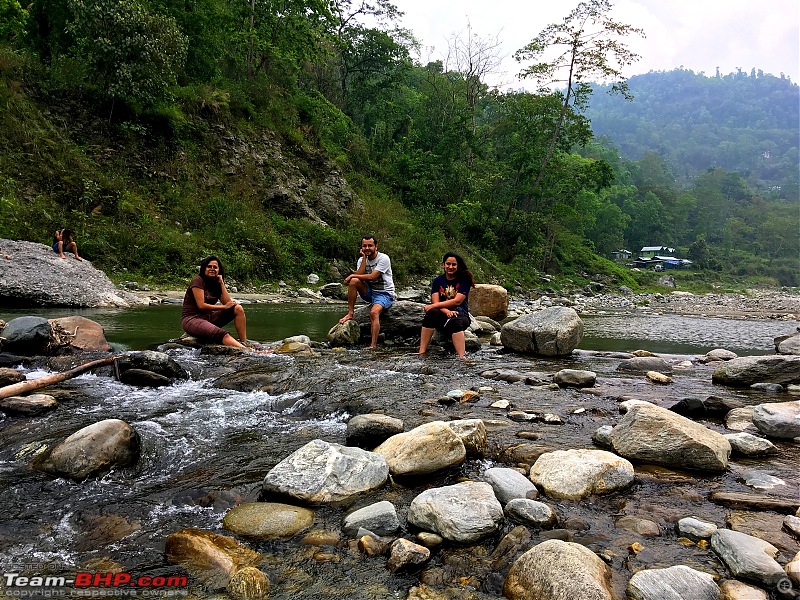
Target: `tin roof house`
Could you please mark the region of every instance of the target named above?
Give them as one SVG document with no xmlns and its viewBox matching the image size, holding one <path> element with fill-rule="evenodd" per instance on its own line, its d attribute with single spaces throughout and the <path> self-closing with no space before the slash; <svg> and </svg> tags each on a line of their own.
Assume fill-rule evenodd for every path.
<svg viewBox="0 0 800 600">
<path fill-rule="evenodd" d="M 658 271 L 662 271 L 666 269 L 671 269 L 687 267 L 691 265 L 692 261 L 685 259 L 681 259 L 674 256 L 675 249 L 663 246 L 654 246 L 652 247 L 644 247 L 640 250 L 639 257 L 634 263 L 636 267 L 652 269 Z"/>
<path fill-rule="evenodd" d="M 619 249 L 621 250 L 612 251 L 611 254 L 612 259 L 617 260 L 629 260 L 632 256 L 632 252 L 624 249 Z"/>
<path fill-rule="evenodd" d="M 650 246 L 648 247 L 642 247 L 639 253 L 639 257 L 644 258 L 652 258 L 658 256 L 673 256 L 676 249 L 663 246 Z"/>
</svg>

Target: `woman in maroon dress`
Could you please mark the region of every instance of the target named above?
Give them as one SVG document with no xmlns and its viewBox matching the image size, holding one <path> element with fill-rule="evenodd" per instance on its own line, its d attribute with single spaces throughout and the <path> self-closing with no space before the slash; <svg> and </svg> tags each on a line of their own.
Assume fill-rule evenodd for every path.
<svg viewBox="0 0 800 600">
<path fill-rule="evenodd" d="M 243 307 L 230 297 L 224 283 L 224 268 L 218 257 L 211 255 L 202 260 L 200 264 L 200 274 L 191 281 L 184 297 L 182 312 L 182 327 L 185 332 L 206 342 L 235 347 L 247 347 L 246 319 Z M 233 321 L 239 338 L 238 341 L 221 327 Z"/>
</svg>

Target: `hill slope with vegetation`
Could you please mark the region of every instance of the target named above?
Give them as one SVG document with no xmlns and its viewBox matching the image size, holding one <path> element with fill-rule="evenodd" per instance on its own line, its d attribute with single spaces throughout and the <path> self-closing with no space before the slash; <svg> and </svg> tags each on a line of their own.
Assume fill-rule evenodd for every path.
<svg viewBox="0 0 800 600">
<path fill-rule="evenodd" d="M 48 242 L 56 226 L 75 228 L 82 253 L 118 279 L 124 273 L 149 281 L 184 282 L 202 255 L 213 252 L 224 257 L 230 273 L 244 281 L 302 280 L 312 270 L 327 278 L 329 265 L 351 266 L 360 234 L 370 230 L 393 257 L 400 280 L 431 274 L 445 249 L 463 251 L 484 281 L 538 286 L 544 273 L 578 285 L 598 277 L 632 286 L 648 281 L 607 259 L 613 250 L 651 245 L 671 245 L 705 271 L 704 280 L 726 275 L 758 277 L 785 285 L 798 285 L 797 193 L 766 191 L 732 167 L 707 168 L 690 180 L 676 176 L 667 159 L 650 152 L 631 160 L 596 142 L 583 104 L 562 92 L 500 93 L 484 85 L 487 45 L 479 37 L 452 40 L 455 63 L 416 64 L 411 58 L 415 41 L 410 33 L 396 28 L 397 8 L 385 0 L 373 2 L 297 0 L 238 5 L 216 0 L 202 0 L 188 5 L 167 0 L 35 0 L 24 9 L 16 0 L 0 0 L 0 129 L 0 237 Z"/>
<path fill-rule="evenodd" d="M 770 197 L 788 199 L 797 198 L 799 194 L 798 177 L 800 126 L 800 93 L 798 86 L 782 75 L 777 77 L 753 68 L 749 75 L 743 71 L 710 77 L 684 69 L 633 76 L 627 81 L 635 101 L 627 102 L 617 96 L 606 94 L 610 86 L 599 87 L 587 112 L 595 136 L 606 136 L 628 160 L 639 160 L 648 152 L 657 154 L 667 162 L 681 185 L 688 186 L 701 173 L 713 167 L 741 174 L 749 185 Z"/>
</svg>

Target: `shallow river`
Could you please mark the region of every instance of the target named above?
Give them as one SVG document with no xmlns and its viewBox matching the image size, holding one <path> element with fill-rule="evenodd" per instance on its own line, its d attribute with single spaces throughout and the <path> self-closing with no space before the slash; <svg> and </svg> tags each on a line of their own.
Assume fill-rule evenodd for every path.
<svg viewBox="0 0 800 600">
<path fill-rule="evenodd" d="M 489 458 L 468 461 L 461 469 L 421 481 L 392 483 L 338 506 L 317 507 L 314 528 L 339 532 L 344 514 L 381 499 L 393 501 L 404 524 L 409 502 L 426 487 L 454 483 L 462 477 L 477 477 L 489 466 L 521 463 L 526 441 L 555 449 L 592 447 L 591 434 L 601 425 L 617 423 L 619 398 L 636 397 L 668 405 L 681 398 L 716 395 L 750 404 L 797 399 L 794 395 L 735 390 L 711 385 L 712 368 L 697 363 L 674 372 L 672 385 L 658 388 L 640 376 L 620 375 L 615 369 L 621 359 L 586 351 L 566 359 L 545 360 L 505 354 L 486 345 L 463 363 L 441 354 L 420 361 L 409 347 L 338 351 L 320 350 L 316 357 L 254 356 L 208 360 L 190 349 L 169 352 L 193 373 L 193 379 L 157 390 L 132 388 L 104 376 L 85 375 L 48 390 L 62 403 L 58 410 L 38 418 L 0 418 L 0 565 L 5 571 L 73 575 L 79 568 L 106 572 L 111 564 L 138 575 L 185 575 L 182 569 L 167 563 L 163 554 L 166 536 L 188 526 L 224 533 L 220 519 L 236 503 L 257 500 L 264 474 L 292 451 L 315 438 L 344 444 L 346 420 L 356 413 L 381 412 L 404 419 L 406 430 L 435 418 L 483 418 L 489 423 Z M 745 472 L 758 468 L 786 482 L 763 493 L 795 497 L 800 491 L 798 445 L 780 442 L 778 457 L 756 460 L 734 459 L 725 474 L 688 473 L 638 466 L 636 483 L 628 491 L 578 502 L 543 500 L 555 509 L 572 539 L 610 557 L 615 592 L 621 597 L 632 573 L 642 568 L 684 564 L 719 575 L 726 572 L 710 550 L 680 544 L 672 526 L 678 518 L 694 515 L 724 526 L 732 511 L 706 500 L 712 490 L 754 492 L 742 482 Z M 409 589 L 424 580 L 448 598 L 499 598 L 505 571 L 493 569 L 487 557 L 514 524 L 508 520 L 500 532 L 469 548 L 445 544 L 419 572 L 390 575 L 382 558 L 367 558 L 351 550 L 345 538 L 335 545 L 318 547 L 298 541 L 244 542 L 265 555 L 261 568 L 272 582 L 271 599 L 334 599 L 405 598 Z M 773 353 L 772 337 L 792 332 L 798 323 L 639 315 L 585 317 L 587 332 L 581 350 L 649 350 L 660 353 L 694 355 L 722 346 L 743 355 Z M 36 452 L 103 418 L 121 418 L 140 433 L 144 447 L 138 465 L 79 484 L 35 471 L 27 466 Z M 80 311 L 105 326 L 108 339 L 118 347 L 147 349 L 179 334 L 179 306 L 162 306 L 128 311 Z M 247 312 L 251 339 L 272 340 L 303 333 L 319 341 L 342 312 L 340 306 L 248 305 Z M 483 378 L 480 373 L 495 367 L 552 373 L 564 368 L 589 369 L 599 374 L 595 393 L 542 389 Z M 272 393 L 223 390 L 212 387 L 215 376 L 234 370 L 256 369 L 278 374 Z M 559 414 L 564 425 L 524 424 L 511 421 L 489 405 L 504 398 L 518 408 Z M 648 518 L 661 524 L 662 536 L 647 539 L 614 526 L 623 514 Z M 445 406 L 436 401 L 451 389 L 483 388 L 477 403 Z M 782 564 L 798 551 L 796 540 L 776 533 Z M 202 598 L 212 593 L 190 577 L 191 592 Z M 638 540 L 645 548 L 631 555 L 627 547 Z M 724 433 L 721 423 L 708 419 L 702 423 Z M 48 318 L 76 312 L 47 310 Z M 16 315 L 6 310 L 0 316 L 6 320 Z M 543 533 L 533 531 L 533 544 Z"/>
</svg>

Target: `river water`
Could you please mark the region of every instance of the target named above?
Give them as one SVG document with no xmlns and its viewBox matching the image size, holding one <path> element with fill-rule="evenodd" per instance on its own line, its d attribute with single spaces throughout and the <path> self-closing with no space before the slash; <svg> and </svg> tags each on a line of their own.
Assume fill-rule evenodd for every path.
<svg viewBox="0 0 800 600">
<path fill-rule="evenodd" d="M 793 395 L 729 389 L 711 385 L 712 368 L 695 362 L 675 371 L 671 386 L 654 386 L 640 376 L 618 374 L 619 357 L 595 350 L 648 350 L 668 355 L 672 363 L 722 346 L 743 355 L 773 353 L 772 337 L 794 331 L 798 323 L 647 315 L 585 316 L 587 334 L 574 357 L 546 360 L 507 354 L 486 345 L 463 363 L 438 353 L 421 361 L 410 347 L 383 347 L 377 351 L 320 349 L 315 357 L 259 356 L 208 358 L 192 350 L 169 350 L 194 378 L 157 390 L 132 388 L 103 375 L 84 375 L 47 390 L 61 402 L 58 410 L 37 418 L 0 418 L 0 567 L 29 573 L 73 575 L 79 569 L 106 571 L 111 565 L 139 575 L 182 575 L 186 572 L 164 560 L 164 540 L 171 533 L 190 526 L 225 534 L 220 523 L 226 511 L 240 502 L 257 500 L 265 473 L 292 451 L 315 438 L 344 444 L 346 421 L 354 414 L 379 411 L 403 419 L 407 430 L 431 419 L 482 418 L 488 423 L 490 449 L 486 458 L 468 461 L 461 469 L 413 482 L 395 482 L 337 506 L 316 507 L 314 528 L 339 533 L 344 514 L 381 499 L 394 502 L 403 523 L 410 501 L 425 488 L 480 476 L 485 468 L 523 463 L 526 442 L 557 449 L 592 447 L 591 434 L 600 426 L 619 420 L 618 400 L 633 397 L 668 405 L 681 398 L 716 395 L 750 404 L 798 399 Z M 555 509 L 572 539 L 608 556 L 612 569 L 614 591 L 621 597 L 632 573 L 642 568 L 683 564 L 723 576 L 725 570 L 709 549 L 681 545 L 672 527 L 677 518 L 694 515 L 724 527 L 732 512 L 707 500 L 713 490 L 754 492 L 743 483 L 745 473 L 758 468 L 786 482 L 763 493 L 795 497 L 800 491 L 798 445 L 778 441 L 779 455 L 765 459 L 733 459 L 726 474 L 712 475 L 638 466 L 636 484 L 626 492 L 575 502 L 542 499 Z M 500 532 L 469 548 L 444 545 L 420 572 L 390 574 L 383 558 L 367 558 L 352 550 L 345 538 L 332 545 L 301 544 L 301 538 L 271 542 L 243 541 L 265 555 L 261 568 L 272 581 L 271 599 L 326 599 L 405 598 L 410 588 L 424 581 L 448 598 L 499 598 L 505 571 L 493 568 L 487 557 L 515 523 L 508 521 Z M 100 479 L 77 483 L 37 472 L 27 466 L 35 454 L 84 426 L 105 418 L 121 418 L 133 426 L 142 437 L 142 456 L 135 466 L 114 471 Z M 161 306 L 125 311 L 77 311 L 103 324 L 109 340 L 119 348 L 147 349 L 180 334 L 178 306 Z M 275 305 L 247 305 L 249 337 L 267 341 L 301 333 L 319 341 L 342 312 L 341 306 Z M 480 373 L 495 367 L 552 373 L 564 368 L 589 369 L 599 374 L 594 393 L 545 389 L 488 379 Z M 216 376 L 236 370 L 276 373 L 276 385 L 270 393 L 223 390 L 213 386 Z M 489 405 L 504 398 L 518 409 L 558 413 L 564 425 L 515 423 Z M 655 520 L 662 528 L 662 536 L 648 539 L 614 526 L 623 514 Z M 436 400 L 452 389 L 481 389 L 478 403 L 444 406 Z M 782 564 L 797 552 L 797 542 L 780 531 L 779 520 L 772 543 L 780 547 Z M 213 594 L 198 579 L 190 578 L 191 594 L 204 598 Z M 718 420 L 700 421 L 718 432 L 726 431 Z M 38 313 L 50 317 L 77 312 L 51 309 Z M 627 548 L 638 540 L 644 547 L 634 555 Z M 21 313 L 4 310 L 0 317 L 6 320 Z M 36 377 L 47 369 L 38 366 L 27 376 Z M 532 530 L 534 544 L 545 534 Z"/>
<path fill-rule="evenodd" d="M 774 353 L 773 337 L 794 331 L 797 323 L 772 320 L 737 320 L 708 317 L 667 316 L 650 313 L 624 313 L 620 314 L 582 315 L 585 326 L 585 335 L 579 347 L 586 350 L 628 351 L 632 348 L 649 350 L 653 352 L 680 354 L 701 354 L 715 348 L 725 348 L 744 355 Z M 151 349 L 171 338 L 181 336 L 179 305 L 164 304 L 127 310 L 54 308 L 20 309 L 0 308 L 0 319 L 7 320 L 24 314 L 55 318 L 77 314 L 98 322 L 104 327 L 107 339 L 117 348 L 134 350 Z M 346 311 L 340 303 L 323 305 L 254 303 L 245 305 L 248 322 L 248 335 L 252 340 L 273 341 L 300 334 L 308 335 L 313 341 L 324 341 L 328 331 Z"/>
</svg>

